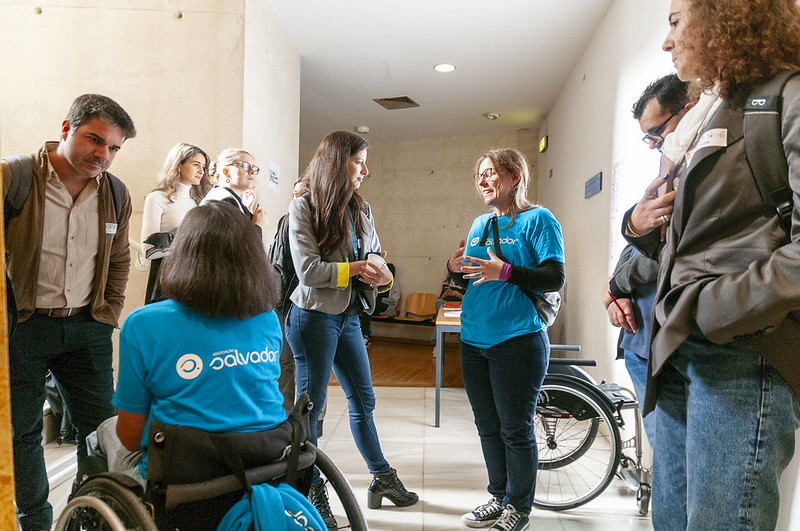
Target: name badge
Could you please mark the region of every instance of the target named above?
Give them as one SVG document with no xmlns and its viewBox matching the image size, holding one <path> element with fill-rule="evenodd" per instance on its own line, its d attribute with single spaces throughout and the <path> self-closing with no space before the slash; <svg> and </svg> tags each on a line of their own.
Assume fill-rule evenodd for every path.
<svg viewBox="0 0 800 531">
<path fill-rule="evenodd" d="M 116 234 L 117 230 L 117 223 L 106 223 L 105 226 L 105 233 L 108 234 Z"/>
<path fill-rule="evenodd" d="M 685 155 L 689 162 L 697 151 L 703 148 L 711 146 L 718 147 L 723 147 L 727 146 L 727 128 L 716 128 L 704 132 L 693 149 Z"/>
</svg>

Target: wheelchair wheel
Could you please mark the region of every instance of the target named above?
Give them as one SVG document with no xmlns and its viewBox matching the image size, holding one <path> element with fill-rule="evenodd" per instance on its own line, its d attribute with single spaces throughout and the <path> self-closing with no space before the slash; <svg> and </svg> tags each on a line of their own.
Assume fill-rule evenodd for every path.
<svg viewBox="0 0 800 531">
<path fill-rule="evenodd" d="M 157 531 L 151 512 L 135 493 L 110 477 L 95 477 L 88 480 L 79 488 L 74 497 L 67 505 L 59 518 L 55 528 L 56 531 L 125 531 L 129 530 L 146 531 Z"/>
<path fill-rule="evenodd" d="M 342 504 L 349 523 L 349 528 L 353 531 L 368 531 L 368 527 L 364 516 L 360 506 L 355 497 L 352 488 L 347 480 L 331 459 L 318 448 L 314 447 L 316 454 L 316 459 L 315 464 L 323 476 L 325 476 Z M 314 446 L 308 441 L 307 445 Z M 340 525 L 340 528 L 345 527 Z"/>
<path fill-rule="evenodd" d="M 602 493 L 614 477 L 619 464 L 621 453 L 621 438 L 612 405 L 601 391 L 580 379 L 568 376 L 554 375 L 546 377 L 541 390 L 534 419 L 534 428 L 537 441 L 539 462 L 533 505 L 538 508 L 552 510 L 567 510 L 583 505 Z"/>
</svg>

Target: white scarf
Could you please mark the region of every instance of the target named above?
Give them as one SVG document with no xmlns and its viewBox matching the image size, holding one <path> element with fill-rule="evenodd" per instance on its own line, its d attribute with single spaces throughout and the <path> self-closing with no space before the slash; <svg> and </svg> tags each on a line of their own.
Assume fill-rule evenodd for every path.
<svg viewBox="0 0 800 531">
<path fill-rule="evenodd" d="M 703 92 L 698 101 L 681 119 L 676 129 L 666 137 L 662 149 L 662 154 L 674 163 L 676 167 L 683 163 L 686 153 L 694 142 L 700 129 L 715 113 L 722 101 L 718 94 L 717 87 L 713 87 L 712 92 Z"/>
</svg>

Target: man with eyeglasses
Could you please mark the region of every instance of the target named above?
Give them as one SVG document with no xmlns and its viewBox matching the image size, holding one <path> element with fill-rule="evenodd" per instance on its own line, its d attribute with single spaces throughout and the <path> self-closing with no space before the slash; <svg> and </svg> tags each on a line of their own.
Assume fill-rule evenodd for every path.
<svg viewBox="0 0 800 531">
<path fill-rule="evenodd" d="M 658 270 L 658 262 L 645 256 L 629 244 L 623 249 L 613 275 L 602 291 L 602 299 L 607 311 L 611 325 L 621 328 L 618 350 L 618 358 L 623 357 L 637 397 L 641 404 L 644 398 L 650 342 L 650 318 L 655 295 Z M 632 108 L 633 115 L 645 134 L 642 140 L 652 149 L 661 150 L 665 137 L 674 131 L 683 115 L 693 106 L 687 91 L 688 83 L 679 80 L 675 73 L 658 79 L 648 86 Z M 653 446 L 653 415 L 643 420 L 646 436 Z"/>
</svg>

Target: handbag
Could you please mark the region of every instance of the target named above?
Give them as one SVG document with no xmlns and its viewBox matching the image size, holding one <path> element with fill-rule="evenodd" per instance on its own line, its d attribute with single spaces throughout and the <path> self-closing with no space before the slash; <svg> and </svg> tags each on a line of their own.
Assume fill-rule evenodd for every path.
<svg viewBox="0 0 800 531">
<path fill-rule="evenodd" d="M 530 298 L 533 303 L 540 318 L 548 328 L 554 323 L 561 305 L 561 297 L 559 292 L 542 292 L 538 295 L 534 292 L 530 292 L 526 290 L 522 290 L 524 294 Z M 488 237 L 489 226 L 492 225 L 495 251 L 495 255 L 502 260 L 508 262 L 502 253 L 499 243 L 500 242 L 499 233 L 496 216 L 492 216 L 488 221 L 479 244 L 481 246 L 486 245 L 486 241 Z"/>
<path fill-rule="evenodd" d="M 547 327 L 552 326 L 556 319 L 561 305 L 561 295 L 557 292 L 543 292 L 540 296 L 535 299 L 534 303 L 538 314 Z"/>
</svg>

